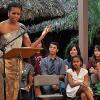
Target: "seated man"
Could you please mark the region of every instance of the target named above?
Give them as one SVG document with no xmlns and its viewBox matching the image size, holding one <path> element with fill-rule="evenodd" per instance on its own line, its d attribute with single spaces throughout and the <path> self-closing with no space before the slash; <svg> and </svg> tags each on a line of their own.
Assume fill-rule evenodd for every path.
<svg viewBox="0 0 100 100">
<path fill-rule="evenodd" d="M 51 42 L 49 48 L 49 55 L 47 57 L 43 58 L 40 65 L 41 67 L 41 74 L 44 75 L 58 75 L 60 80 L 59 83 L 60 81 L 60 86 L 54 86 L 56 85 L 50 86 L 43 86 L 42 88 L 44 93 L 47 94 L 51 93 L 53 89 L 53 93 L 54 91 L 58 91 L 59 88 L 61 91 L 61 92 L 65 92 L 65 83 L 63 82 L 64 78 L 64 75 L 65 73 L 63 60 L 59 57 L 57 56 L 58 48 L 59 48 L 58 43 L 54 42 Z"/>
</svg>

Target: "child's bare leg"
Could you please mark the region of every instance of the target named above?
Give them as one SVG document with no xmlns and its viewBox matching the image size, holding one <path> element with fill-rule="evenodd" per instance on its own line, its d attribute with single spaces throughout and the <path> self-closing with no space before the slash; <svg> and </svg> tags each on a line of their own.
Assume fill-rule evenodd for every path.
<svg viewBox="0 0 100 100">
<path fill-rule="evenodd" d="M 35 95 L 38 96 L 42 94 L 40 88 L 41 87 L 35 87 Z"/>
<path fill-rule="evenodd" d="M 94 100 L 93 95 L 89 89 L 89 88 L 83 85 L 82 85 L 79 90 L 78 93 L 78 94 L 81 93 L 79 94 L 84 93 L 87 99 L 88 100 Z M 85 100 L 84 98 L 83 100 Z"/>
<path fill-rule="evenodd" d="M 97 65 L 97 73 L 99 81 L 100 81 L 100 62 L 98 62 Z"/>
<path fill-rule="evenodd" d="M 81 93 L 81 100 L 88 100 L 85 94 L 86 93 Z"/>
</svg>

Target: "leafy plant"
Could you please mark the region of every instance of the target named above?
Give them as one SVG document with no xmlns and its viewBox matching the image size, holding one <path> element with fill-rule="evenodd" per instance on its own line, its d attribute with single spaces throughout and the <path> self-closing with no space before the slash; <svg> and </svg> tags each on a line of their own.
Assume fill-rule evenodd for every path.
<svg viewBox="0 0 100 100">
<path fill-rule="evenodd" d="M 100 27 L 100 0 L 89 0 L 88 4 L 88 8 L 89 20 L 89 26 L 88 39 L 89 47 L 90 49 L 93 45 L 93 40 L 96 35 L 98 27 L 99 29 Z M 79 39 L 77 35 L 76 37 L 72 37 L 72 39 L 71 39 L 69 44 L 67 45 L 66 50 L 69 46 L 70 45 L 76 42 L 77 43 L 78 43 L 78 39 Z M 72 12 L 69 16 L 73 16 L 73 18 L 75 18 L 77 17 L 74 17 L 78 15 L 73 13 L 78 13 L 76 11 L 74 12 Z M 70 19 L 72 17 L 68 18 Z M 72 19 L 74 20 L 76 19 Z"/>
<path fill-rule="evenodd" d="M 89 35 L 88 33 L 89 37 L 89 46 L 90 48 L 93 44 L 93 40 L 96 35 L 97 29 L 100 28 L 100 0 L 89 0 Z"/>
</svg>

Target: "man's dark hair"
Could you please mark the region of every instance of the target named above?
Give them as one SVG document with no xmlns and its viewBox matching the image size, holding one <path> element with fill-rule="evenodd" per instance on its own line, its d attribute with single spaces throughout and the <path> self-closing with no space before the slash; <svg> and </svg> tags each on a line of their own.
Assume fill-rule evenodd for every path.
<svg viewBox="0 0 100 100">
<path fill-rule="evenodd" d="M 59 45 L 58 42 L 51 42 L 50 44 L 56 45 L 57 47 L 57 49 L 59 49 Z"/>
<path fill-rule="evenodd" d="M 12 2 L 8 4 L 7 10 L 10 11 L 12 7 L 16 7 L 21 9 L 22 11 L 22 5 L 18 2 Z"/>
</svg>

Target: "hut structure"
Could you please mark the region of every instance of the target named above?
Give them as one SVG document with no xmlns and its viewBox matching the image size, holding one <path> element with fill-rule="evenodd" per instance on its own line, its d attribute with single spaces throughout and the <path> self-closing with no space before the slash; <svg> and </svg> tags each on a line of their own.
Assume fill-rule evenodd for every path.
<svg viewBox="0 0 100 100">
<path fill-rule="evenodd" d="M 21 22 L 25 24 L 30 31 L 31 34 L 30 35 L 31 40 L 33 41 L 34 40 L 33 36 L 38 37 L 43 29 L 45 27 L 49 24 L 51 24 L 53 29 L 53 32 L 47 35 L 47 38 L 43 41 L 46 41 L 46 44 L 47 46 L 50 41 L 54 40 L 59 42 L 61 46 L 61 54 L 64 53 L 66 47 L 70 42 L 72 43 L 77 40 L 76 38 L 78 35 L 78 0 L 0 0 L 0 21 L 1 21 L 7 18 L 7 12 L 6 8 L 8 3 L 13 1 L 17 1 L 22 3 L 23 7 L 23 13 L 21 18 Z M 91 44 L 93 40 L 94 34 L 98 30 L 99 30 L 100 26 L 100 1 L 98 0 L 89 0 L 89 43 Z M 99 31 L 97 33 L 96 36 L 95 34 L 96 38 L 100 37 L 100 34 L 98 34 Z M 74 37 L 75 37 L 75 39 L 71 39 Z M 93 13 L 94 15 L 95 17 L 93 17 Z M 99 38 L 98 41 L 100 40 Z M 95 4 L 95 8 L 94 6 Z M 96 13 L 95 11 L 96 9 Z M 91 27 L 92 25 L 93 27 Z M 94 31 L 93 29 L 94 28 Z"/>
</svg>

